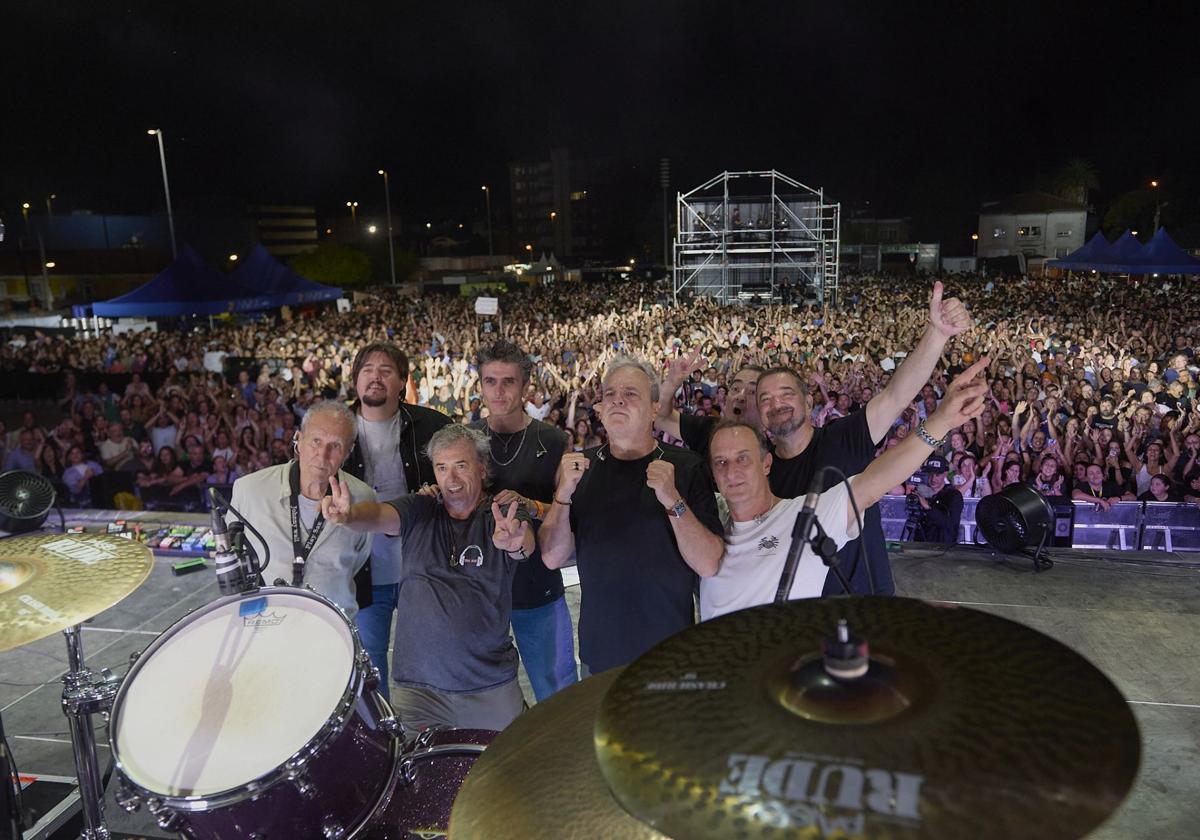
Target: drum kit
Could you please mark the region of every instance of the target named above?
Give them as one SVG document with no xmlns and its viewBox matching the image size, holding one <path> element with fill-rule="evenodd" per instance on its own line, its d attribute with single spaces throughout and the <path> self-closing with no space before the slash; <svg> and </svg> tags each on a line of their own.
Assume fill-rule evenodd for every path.
<svg viewBox="0 0 1200 840">
<path fill-rule="evenodd" d="M 133 658 L 124 678 L 85 667 L 79 624 L 120 602 L 147 578 L 154 562 L 150 550 L 138 543 L 105 535 L 14 536 L 0 541 L 0 653 L 61 631 L 68 642 L 69 670 L 64 679 L 62 708 L 69 721 L 80 792 L 84 840 L 102 840 L 111 836 L 104 817 L 104 788 L 93 731 L 93 716 L 106 716 L 116 778 L 114 794 L 118 804 L 131 813 L 144 806 L 162 829 L 191 839 L 310 838 L 333 840 L 390 840 L 444 836 L 452 802 L 470 767 L 497 733 L 485 730 L 439 729 L 407 733 L 395 718 L 353 625 L 336 605 L 309 589 L 273 585 L 220 597 L 182 617 Z"/>
<path fill-rule="evenodd" d="M 1085 836 L 1115 811 L 1133 784 L 1140 758 L 1139 731 L 1127 704 L 1111 682 L 1078 654 L 1039 632 L 988 613 L 902 598 L 821 599 L 768 605 L 723 616 L 668 639 L 623 669 L 597 675 L 558 693 L 517 718 L 504 732 L 437 728 L 413 734 L 399 726 L 352 624 L 334 604 L 312 590 L 276 585 L 218 597 L 170 626 L 135 658 L 123 678 L 85 667 L 78 625 L 133 592 L 149 574 L 153 557 L 139 544 L 108 536 L 56 535 L 0 539 L 0 652 L 61 631 L 66 635 L 70 667 L 62 689 L 80 783 L 84 840 L 109 837 L 91 718 L 107 714 L 116 802 L 127 811 L 145 807 L 162 829 L 189 838 L 355 838 L 574 838 L 1061 838 Z"/>
</svg>

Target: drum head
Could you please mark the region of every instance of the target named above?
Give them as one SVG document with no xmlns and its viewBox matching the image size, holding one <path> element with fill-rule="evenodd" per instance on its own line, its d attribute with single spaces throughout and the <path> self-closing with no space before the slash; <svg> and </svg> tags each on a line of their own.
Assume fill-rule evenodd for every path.
<svg viewBox="0 0 1200 840">
<path fill-rule="evenodd" d="M 309 742 L 334 713 L 351 680 L 355 650 L 353 635 L 343 616 L 323 601 L 305 594 L 271 589 L 249 597 L 226 598 L 188 616 L 166 631 L 136 663 L 114 704 L 112 719 L 114 752 L 126 777 L 142 788 L 164 796 L 208 796 L 237 788 L 274 770 Z"/>
</svg>

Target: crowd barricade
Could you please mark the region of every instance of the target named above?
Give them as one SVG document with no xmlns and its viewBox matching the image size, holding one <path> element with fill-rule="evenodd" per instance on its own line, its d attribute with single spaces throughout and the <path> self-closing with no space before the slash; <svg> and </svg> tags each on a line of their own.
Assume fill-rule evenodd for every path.
<svg viewBox="0 0 1200 840">
<path fill-rule="evenodd" d="M 1193 504 L 1128 501 L 1114 503 L 1107 513 L 1091 502 L 1073 501 L 1073 519 L 1068 526 L 1065 518 L 1060 521 L 1063 527 L 1069 527 L 1070 543 L 1066 542 L 1067 533 L 1058 534 L 1064 539 L 1054 541 L 1056 545 L 1068 544 L 1075 548 L 1094 549 L 1170 551 L 1200 551 L 1200 506 Z M 899 541 L 907 519 L 905 496 L 885 496 L 879 503 L 884 534 L 887 540 Z M 975 514 L 979 499 L 966 499 L 964 503 L 958 539 L 959 544 L 983 544 L 984 539 L 977 529 Z"/>
</svg>

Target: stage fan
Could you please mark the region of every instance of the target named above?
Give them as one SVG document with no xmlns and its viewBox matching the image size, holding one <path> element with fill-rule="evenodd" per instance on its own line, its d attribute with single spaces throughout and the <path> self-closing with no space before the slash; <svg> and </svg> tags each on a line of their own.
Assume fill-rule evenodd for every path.
<svg viewBox="0 0 1200 840">
<path fill-rule="evenodd" d="M 975 516 L 977 528 L 988 544 L 998 551 L 1008 554 L 1018 553 L 1035 546 L 1034 559 L 1035 570 L 1041 571 L 1053 565 L 1051 559 L 1042 556 L 1053 532 L 1054 510 L 1047 498 L 1032 486 L 1020 482 L 1006 487 L 998 493 L 983 497 L 977 505 Z"/>
<path fill-rule="evenodd" d="M 36 473 L 20 470 L 13 470 L 0 475 L 0 530 L 15 534 L 38 529 L 43 523 L 56 503 L 56 493 L 54 487 L 48 479 Z"/>
</svg>

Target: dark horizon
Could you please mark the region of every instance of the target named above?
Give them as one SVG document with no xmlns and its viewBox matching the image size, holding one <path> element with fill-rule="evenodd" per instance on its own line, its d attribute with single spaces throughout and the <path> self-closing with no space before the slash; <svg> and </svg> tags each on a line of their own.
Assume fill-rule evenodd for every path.
<svg viewBox="0 0 1200 840">
<path fill-rule="evenodd" d="M 482 183 L 494 186 L 494 212 L 507 212 L 508 164 L 565 145 L 574 156 L 614 156 L 644 166 L 648 191 L 657 192 L 657 158 L 672 160 L 672 190 L 686 190 L 723 170 L 777 169 L 849 205 L 946 224 L 990 199 L 1031 187 L 1072 158 L 1087 159 L 1099 174 L 1098 205 L 1157 177 L 1169 193 L 1196 192 L 1198 166 L 1193 153 L 1199 80 L 1191 68 L 1190 28 L 1147 11 L 1142 22 L 1077 3 L 1052 8 L 922 11 L 828 4 L 785 8 L 705 2 L 571 4 L 467 2 L 451 8 L 337 8 L 302 0 L 275 8 L 238 6 L 236 19 L 200 4 L 138 4 L 111 15 L 95 13 L 93 4 L 74 0 L 52 4 L 22 3 L 8 13 L 11 126 L 1 139 L 0 210 L 11 229 L 25 200 L 39 216 L 51 191 L 56 211 L 144 213 L 164 206 L 158 156 L 150 128 L 164 129 L 173 202 L 177 208 L 227 195 L 249 202 L 315 204 L 322 216 L 336 216 L 347 200 L 359 200 L 361 213 L 383 208 L 380 166 L 391 171 L 393 208 L 399 216 L 483 216 Z"/>
</svg>

